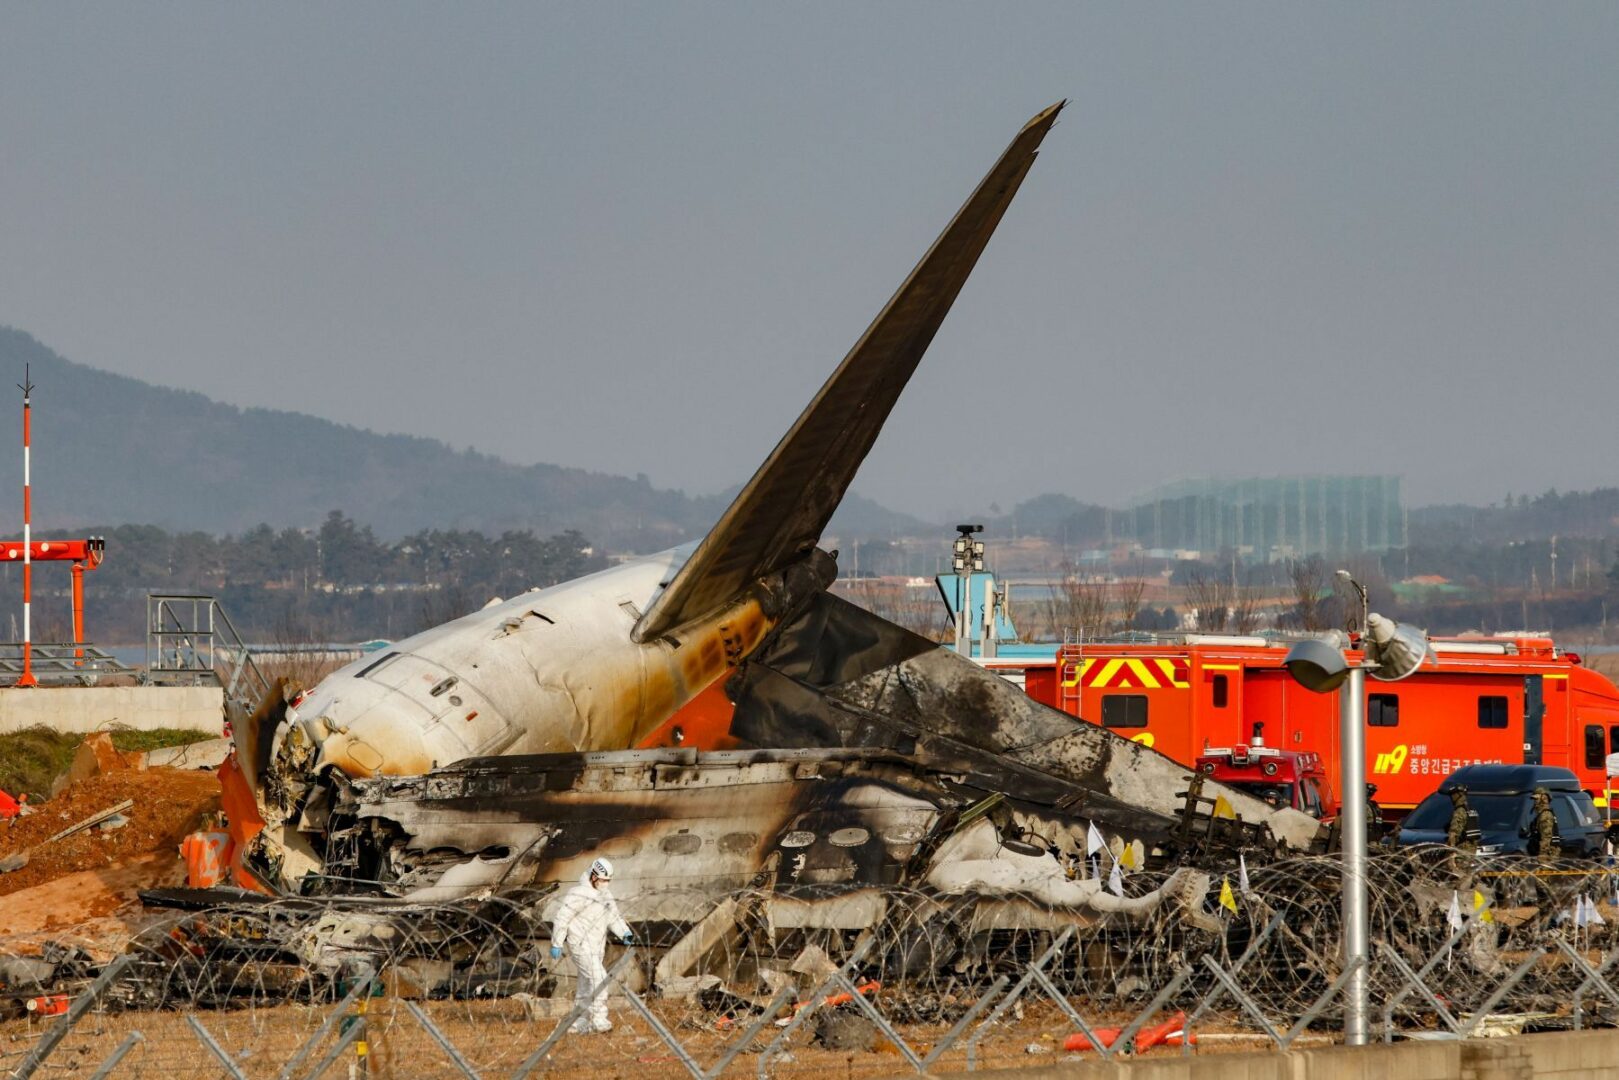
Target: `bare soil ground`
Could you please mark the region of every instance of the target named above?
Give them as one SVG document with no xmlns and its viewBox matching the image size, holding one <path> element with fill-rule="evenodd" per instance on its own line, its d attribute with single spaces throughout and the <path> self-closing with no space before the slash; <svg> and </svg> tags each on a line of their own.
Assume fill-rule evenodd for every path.
<svg viewBox="0 0 1619 1080">
<path fill-rule="evenodd" d="M 110 914 L 116 898 L 135 887 L 150 887 L 173 881 L 172 869 L 179 866 L 178 846 L 185 835 L 196 828 L 204 814 L 219 809 L 219 783 L 214 773 L 167 769 L 108 772 L 73 784 L 31 814 L 0 825 L 0 856 L 29 850 L 27 866 L 0 876 L 0 897 L 11 897 L 72 875 L 84 893 L 72 910 L 88 911 L 92 917 Z M 47 845 L 43 841 L 75 822 L 131 798 L 135 806 L 124 812 L 129 824 L 109 832 L 93 827 Z M 2 904 L 8 933 L 26 932 L 17 913 L 26 898 L 18 897 Z M 34 927 L 41 930 L 72 925 L 75 920 L 70 908 L 53 913 L 54 925 Z M 55 892 L 33 896 L 33 903 L 49 905 L 49 898 L 76 886 L 60 885 Z"/>
<path fill-rule="evenodd" d="M 52 1061 L 88 1074 L 131 1031 L 140 1031 L 145 1040 L 113 1075 L 117 1077 L 161 1077 L 166 1080 L 223 1075 L 179 1011 L 93 1015 L 68 1037 Z M 629 1007 L 613 1010 L 614 1030 L 606 1035 L 565 1036 L 536 1075 L 583 1080 L 640 1080 L 688 1075 L 674 1051 Z M 418 1003 L 481 1076 L 508 1075 L 551 1033 L 554 1020 L 530 1021 L 517 1001 Z M 272 1077 L 318 1029 L 331 1008 L 288 1005 L 265 1009 L 200 1013 L 196 1016 L 251 1078 Z M 464 1075 L 398 999 L 373 999 L 368 1008 L 369 1076 L 447 1080 Z M 1069 1055 L 1060 1047 L 1071 1026 L 1053 1005 L 1031 1002 L 1021 1017 L 1000 1026 L 980 1044 L 978 1068 L 1013 1068 L 1096 1058 L 1094 1053 Z M 791 1057 L 771 1065 L 770 1076 L 801 1080 L 910 1075 L 912 1070 L 894 1045 L 879 1037 L 872 1051 L 827 1050 L 811 1044 L 808 1032 L 799 1031 L 787 1047 Z M 714 1033 L 703 1015 L 677 1006 L 659 1005 L 657 1013 L 702 1067 L 712 1066 L 735 1034 Z M 1195 1053 L 1225 1053 L 1264 1048 L 1264 1038 L 1230 1034 L 1229 1022 L 1210 1022 L 1208 1038 Z M 0 1026 L 0 1054 L 20 1055 L 43 1028 L 17 1020 Z M 948 1024 L 902 1025 L 900 1035 L 922 1056 L 950 1029 Z M 756 1074 L 760 1063 L 757 1051 L 740 1053 L 723 1075 L 739 1080 Z M 966 1050 L 958 1044 L 935 1065 L 934 1072 L 965 1069 Z M 356 1055 L 351 1047 L 326 1075 L 345 1076 Z M 769 1026 L 752 1044 L 762 1051 L 780 1032 Z M 334 1040 L 328 1035 L 299 1071 L 306 1072 Z M 1157 1048 L 1149 1056 L 1179 1056 L 1180 1048 Z M 1043 1046 L 1045 1053 L 1029 1054 L 1029 1045 Z M 1306 1037 L 1314 1045 L 1329 1041 Z M 1124 1023 L 1118 1018 L 1096 1022 Z"/>
</svg>

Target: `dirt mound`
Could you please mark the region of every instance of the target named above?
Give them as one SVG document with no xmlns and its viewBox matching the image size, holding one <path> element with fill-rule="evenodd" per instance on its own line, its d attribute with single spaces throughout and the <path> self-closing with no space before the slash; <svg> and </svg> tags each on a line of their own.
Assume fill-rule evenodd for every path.
<svg viewBox="0 0 1619 1080">
<path fill-rule="evenodd" d="M 38 805 L 36 813 L 0 826 L 0 856 L 29 850 L 70 825 L 130 798 L 135 806 L 124 812 L 129 824 L 110 832 L 91 828 L 32 851 L 26 867 L 0 876 L 0 897 L 75 873 L 100 870 L 153 853 L 168 853 L 178 862 L 177 848 L 182 838 L 196 827 L 203 814 L 219 809 L 220 787 L 213 773 L 170 769 L 111 772 L 74 783 L 47 802 Z"/>
</svg>

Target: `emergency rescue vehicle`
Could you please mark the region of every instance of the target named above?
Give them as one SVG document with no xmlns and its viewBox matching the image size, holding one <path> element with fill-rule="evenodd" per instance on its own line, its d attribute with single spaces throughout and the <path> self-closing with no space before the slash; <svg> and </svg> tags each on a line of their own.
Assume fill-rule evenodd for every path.
<svg viewBox="0 0 1619 1080">
<path fill-rule="evenodd" d="M 1572 770 L 1600 808 L 1607 805 L 1606 757 L 1619 751 L 1619 688 L 1544 636 L 1516 635 L 1432 638 L 1433 656 L 1408 678 L 1391 684 L 1367 680 L 1367 780 L 1378 785 L 1377 802 L 1391 820 L 1410 810 L 1456 769 L 1473 764 L 1558 765 Z M 1180 634 L 1133 640 L 1061 645 L 1052 659 L 1010 657 L 978 661 L 1019 678 L 1032 698 L 1149 746 L 1191 766 L 1209 748 L 1236 746 L 1260 722 L 1275 749 L 1317 753 L 1325 776 L 1338 776 L 1338 692 L 1316 694 L 1297 684 L 1281 665 L 1292 640 L 1249 636 Z M 1358 663 L 1358 647 L 1345 654 Z"/>
<path fill-rule="evenodd" d="M 1198 755 L 1194 765 L 1198 771 L 1224 785 L 1242 790 L 1278 807 L 1289 806 L 1317 818 L 1327 817 L 1336 803 L 1320 755 L 1314 751 L 1281 750 L 1266 745 L 1263 734 L 1264 722 L 1254 722 L 1251 740 L 1226 747 L 1208 748 Z"/>
</svg>

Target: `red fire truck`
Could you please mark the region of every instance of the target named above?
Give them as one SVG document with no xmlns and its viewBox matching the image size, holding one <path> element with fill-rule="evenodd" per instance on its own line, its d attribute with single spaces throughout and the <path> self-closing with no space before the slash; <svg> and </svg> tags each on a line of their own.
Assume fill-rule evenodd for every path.
<svg viewBox="0 0 1619 1080">
<path fill-rule="evenodd" d="M 1606 756 L 1619 752 L 1619 688 L 1544 637 L 1518 635 L 1494 637 L 1472 636 L 1433 639 L 1434 657 L 1402 682 L 1367 681 L 1367 780 L 1379 786 L 1377 801 L 1391 818 L 1400 816 L 1438 786 L 1447 774 L 1469 763 L 1554 764 L 1572 769 L 1600 808 L 1607 803 Z M 1060 646 L 1054 660 L 986 660 L 986 667 L 1016 669 L 1031 697 L 1193 765 L 1206 749 L 1240 744 L 1260 721 L 1273 748 L 1318 753 L 1326 777 L 1338 774 L 1338 692 L 1316 695 L 1294 682 L 1281 665 L 1291 642 L 1257 637 L 1187 634 L 1140 643 L 1122 641 Z"/>
<path fill-rule="evenodd" d="M 1199 772 L 1224 785 L 1242 790 L 1278 807 L 1288 806 L 1318 818 L 1328 816 L 1335 801 L 1320 755 L 1313 751 L 1283 750 L 1267 746 L 1263 737 L 1264 722 L 1254 722 L 1251 740 L 1228 747 L 1208 748 L 1197 756 L 1195 766 Z"/>
</svg>

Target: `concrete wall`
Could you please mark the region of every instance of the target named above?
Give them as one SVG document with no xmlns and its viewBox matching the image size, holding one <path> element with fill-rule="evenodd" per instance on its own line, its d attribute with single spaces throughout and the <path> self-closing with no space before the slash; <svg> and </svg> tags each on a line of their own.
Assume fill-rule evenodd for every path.
<svg viewBox="0 0 1619 1080">
<path fill-rule="evenodd" d="M 97 686 L 93 687 L 41 687 L 28 689 L 0 688 L 0 735 L 36 725 L 67 732 L 84 733 L 121 726 L 136 729 L 175 728 L 220 733 L 223 725 L 223 691 L 220 687 Z"/>
<path fill-rule="evenodd" d="M 1619 1030 L 1533 1034 L 1491 1039 L 1404 1042 L 1356 1048 L 1336 1047 L 1287 1053 L 1195 1054 L 1187 1057 L 1161 1052 L 1140 1060 L 1113 1063 L 1093 1061 L 971 1073 L 941 1074 L 958 1080 L 1250 1080 L 1527 1080 L 1594 1080 L 1619 1076 Z"/>
</svg>

